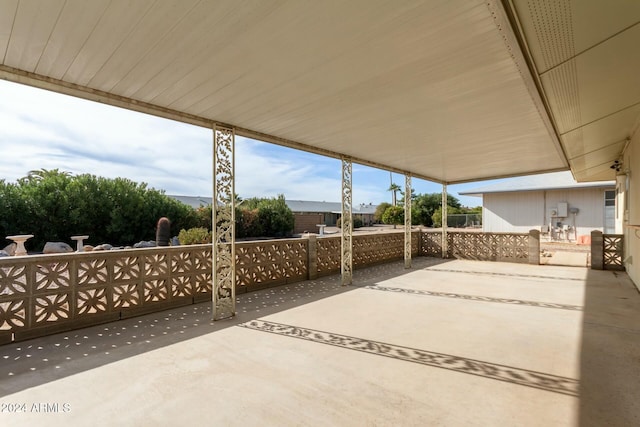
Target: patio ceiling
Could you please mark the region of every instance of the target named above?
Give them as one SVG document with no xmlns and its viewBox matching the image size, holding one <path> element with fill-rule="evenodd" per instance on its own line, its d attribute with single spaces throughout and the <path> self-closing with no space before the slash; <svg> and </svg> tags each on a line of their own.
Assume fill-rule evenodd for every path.
<svg viewBox="0 0 640 427">
<path fill-rule="evenodd" d="M 597 33 L 584 23 L 593 17 L 588 13 L 571 15 L 574 32 L 587 38 L 556 62 L 540 62 L 537 52 L 545 47 L 532 42 L 537 30 L 529 24 L 549 17 L 537 16 L 524 3 L 504 9 L 500 2 L 479 0 L 387 1 L 361 0 L 342 1 L 230 0 L 122 1 L 6 0 L 0 3 L 0 77 L 18 82 L 204 126 L 220 123 L 236 126 L 238 134 L 332 156 L 348 155 L 355 161 L 436 181 L 451 183 L 566 169 L 570 162 L 577 179 L 613 179 L 594 164 L 619 155 L 639 105 L 612 115 L 601 127 L 592 126 L 595 119 L 639 99 L 640 85 L 626 88 L 627 80 L 608 83 L 618 89 L 616 102 L 601 103 L 597 83 L 620 66 L 615 55 L 604 69 L 590 56 L 595 48 L 575 57 L 574 53 L 607 39 L 636 19 L 619 6 L 613 13 L 621 19 L 606 19 Z M 584 84 L 585 96 L 580 85 L 554 93 L 554 69 L 589 58 L 585 69 L 597 68 Z M 566 99 L 581 103 L 582 115 L 567 117 Z M 532 55 L 522 55 L 517 36 L 523 33 Z M 513 11 L 523 28 L 513 32 L 507 15 Z M 640 58 L 625 37 L 626 54 Z M 580 83 L 582 65 L 577 64 L 575 77 Z M 637 11 L 631 2 L 619 3 Z M 607 138 L 596 138 L 605 131 Z"/>
<path fill-rule="evenodd" d="M 614 178 L 615 173 L 610 167 L 615 160 L 621 160 L 621 154 L 628 140 L 637 129 L 640 112 L 640 2 L 627 0 L 599 1 L 568 0 L 564 1 L 540 1 L 512 0 L 513 8 L 536 74 L 552 114 L 573 174 L 577 181 L 609 180 Z"/>
</svg>

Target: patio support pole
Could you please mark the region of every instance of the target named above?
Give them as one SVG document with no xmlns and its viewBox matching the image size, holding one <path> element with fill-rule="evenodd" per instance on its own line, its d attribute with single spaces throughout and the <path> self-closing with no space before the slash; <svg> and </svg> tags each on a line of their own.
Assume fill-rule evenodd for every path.
<svg viewBox="0 0 640 427">
<path fill-rule="evenodd" d="M 411 226 L 411 175 L 406 174 L 405 177 L 405 219 L 404 230 L 405 234 L 404 239 L 404 264 L 406 269 L 411 268 L 412 258 L 412 244 L 411 237 L 412 239 Z"/>
<path fill-rule="evenodd" d="M 235 163 L 234 159 L 235 133 L 234 129 L 217 125 L 214 125 L 213 130 L 214 143 L 213 152 L 213 183 L 212 226 L 213 230 L 212 243 L 212 269 L 213 319 L 218 320 L 233 317 L 235 313 L 235 202 L 234 173 Z"/>
<path fill-rule="evenodd" d="M 343 286 L 352 284 L 352 194 L 352 162 L 350 158 L 342 157 L 342 209 L 341 228 L 342 232 L 341 243 L 341 274 Z"/>
<path fill-rule="evenodd" d="M 441 212 L 442 234 L 442 258 L 448 258 L 448 249 L 447 226 L 447 219 L 448 211 L 447 207 L 448 205 L 447 188 L 447 184 L 442 184 L 442 205 Z"/>
</svg>

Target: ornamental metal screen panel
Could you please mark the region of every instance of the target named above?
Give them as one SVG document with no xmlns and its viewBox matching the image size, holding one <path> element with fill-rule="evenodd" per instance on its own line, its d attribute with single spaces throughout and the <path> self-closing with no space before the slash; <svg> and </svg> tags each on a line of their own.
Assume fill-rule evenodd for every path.
<svg viewBox="0 0 640 427">
<path fill-rule="evenodd" d="M 624 270 L 624 235 L 618 234 L 603 234 L 603 255 L 604 259 L 603 266 L 605 270 Z"/>
</svg>

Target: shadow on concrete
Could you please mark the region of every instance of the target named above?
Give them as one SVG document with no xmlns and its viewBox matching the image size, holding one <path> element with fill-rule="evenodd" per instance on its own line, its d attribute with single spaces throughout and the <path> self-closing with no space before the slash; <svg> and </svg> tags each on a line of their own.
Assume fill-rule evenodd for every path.
<svg viewBox="0 0 640 427">
<path fill-rule="evenodd" d="M 160 348 L 225 329 L 243 323 L 369 285 L 411 272 L 404 269 L 403 261 L 379 265 L 354 271 L 354 286 L 341 286 L 340 274 L 314 280 L 295 283 L 244 294 L 237 296 L 237 315 L 232 319 L 213 322 L 210 302 L 177 308 L 133 318 L 0 346 L 0 397 L 43 384 Z M 413 260 L 413 269 L 425 268 L 449 261 L 441 259 L 420 257 Z"/>
<path fill-rule="evenodd" d="M 626 273 L 621 272 L 589 270 L 586 281 L 583 314 L 581 350 L 580 355 L 580 387 L 579 426 L 640 426 L 640 294 Z"/>
</svg>

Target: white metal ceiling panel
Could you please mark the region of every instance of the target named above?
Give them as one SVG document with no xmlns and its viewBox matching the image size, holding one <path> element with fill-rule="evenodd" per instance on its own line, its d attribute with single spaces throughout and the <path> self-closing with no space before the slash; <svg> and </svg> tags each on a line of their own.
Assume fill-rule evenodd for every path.
<svg viewBox="0 0 640 427">
<path fill-rule="evenodd" d="M 21 1 L 15 9 L 11 31 L 3 61 L 6 65 L 27 70 L 34 70 L 46 47 L 51 33 L 54 28 L 65 0 L 53 0 L 44 2 L 34 1 Z M 13 9 L 11 1 L 6 7 Z M 5 14 L 4 9 L 0 16 Z"/>
<path fill-rule="evenodd" d="M 570 160 L 580 156 L 625 140 L 634 132 L 635 122 L 640 116 L 640 104 L 630 108 L 628 108 L 586 125 L 567 133 L 562 136 L 562 141 L 567 153 L 567 156 Z"/>
<path fill-rule="evenodd" d="M 617 0 L 602 2 L 572 0 L 542 1 L 512 0 L 519 28 L 538 75 L 540 83 L 573 173 L 578 180 L 613 179 L 615 172 L 608 167 L 620 157 L 624 146 L 621 142 L 629 138 L 636 132 L 640 109 L 640 24 L 640 2 Z"/>
<path fill-rule="evenodd" d="M 10 32 L 0 30 L 0 51 L 6 50 L 0 70 L 3 77 L 206 126 L 216 121 L 238 127 L 240 133 L 318 152 L 350 156 L 361 162 L 449 183 L 562 169 L 568 165 L 501 5 L 497 1 L 467 0 L 418 1 L 366 0 L 339 1 L 259 0 L 181 1 L 177 0 L 47 1 L 0 2 L 0 17 L 13 23 Z"/>
<path fill-rule="evenodd" d="M 7 0 L 2 5 L 3 13 L 0 13 L 0 58 L 4 60 L 8 45 L 12 32 L 13 24 L 18 4 L 18 0 Z"/>
</svg>

